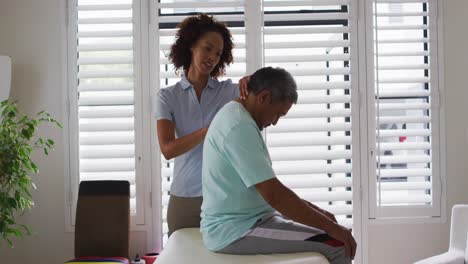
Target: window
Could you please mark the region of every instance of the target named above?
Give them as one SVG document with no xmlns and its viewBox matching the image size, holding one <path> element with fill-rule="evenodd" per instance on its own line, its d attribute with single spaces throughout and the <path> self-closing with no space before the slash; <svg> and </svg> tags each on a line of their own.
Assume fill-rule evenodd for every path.
<svg viewBox="0 0 468 264">
<path fill-rule="evenodd" d="M 373 3 L 372 31 L 373 53 L 373 64 L 368 64 L 369 72 L 373 72 L 374 83 L 368 87 L 371 99 L 367 106 L 373 108 L 368 111 L 370 140 L 369 142 L 371 159 L 369 164 L 370 190 L 370 218 L 414 216 L 441 216 L 440 168 L 439 133 L 439 116 L 437 72 L 437 37 L 435 27 L 436 5 L 430 5 L 428 1 L 389 1 L 381 0 Z"/>
<path fill-rule="evenodd" d="M 74 214 L 78 187 L 78 183 L 83 180 L 128 180 L 131 185 L 131 193 L 130 208 L 133 223 L 142 224 L 143 218 L 142 195 L 137 195 L 141 188 L 141 177 L 137 177 L 140 170 L 141 158 L 138 142 L 141 138 L 138 133 L 139 129 L 136 124 L 138 119 L 140 99 L 137 95 L 139 87 L 138 74 L 135 70 L 136 58 L 134 50 L 135 42 L 134 5 L 131 0 L 108 0 L 104 1 L 78 0 L 69 4 L 73 7 L 70 13 L 70 37 L 73 41 L 69 51 L 71 68 L 70 75 L 70 119 L 73 120 L 71 135 L 72 143 L 71 147 L 72 167 L 72 193 L 73 205 L 71 209 L 72 216 Z"/>
</svg>

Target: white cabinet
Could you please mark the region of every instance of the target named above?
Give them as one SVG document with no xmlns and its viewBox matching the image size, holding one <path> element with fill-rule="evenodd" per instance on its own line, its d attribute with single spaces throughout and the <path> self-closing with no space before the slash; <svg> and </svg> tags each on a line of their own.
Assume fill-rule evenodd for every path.
<svg viewBox="0 0 468 264">
<path fill-rule="evenodd" d="M 10 91 L 11 87 L 11 73 L 12 69 L 11 64 L 11 58 L 7 56 L 1 55 L 0 56 L 0 102 L 5 100 L 9 98 Z"/>
</svg>

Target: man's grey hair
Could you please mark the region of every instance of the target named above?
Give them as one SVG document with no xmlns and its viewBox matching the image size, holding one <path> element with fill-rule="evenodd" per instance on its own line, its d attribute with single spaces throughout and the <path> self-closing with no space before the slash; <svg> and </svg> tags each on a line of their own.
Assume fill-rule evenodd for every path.
<svg viewBox="0 0 468 264">
<path fill-rule="evenodd" d="M 289 101 L 295 104 L 297 101 L 298 96 L 297 91 L 297 86 L 295 81 L 289 72 L 281 68 L 264 67 L 258 70 L 251 76 L 248 85 L 248 91 L 253 93 L 253 94 L 257 95 L 264 90 L 267 90 L 271 92 L 272 103 Z"/>
</svg>

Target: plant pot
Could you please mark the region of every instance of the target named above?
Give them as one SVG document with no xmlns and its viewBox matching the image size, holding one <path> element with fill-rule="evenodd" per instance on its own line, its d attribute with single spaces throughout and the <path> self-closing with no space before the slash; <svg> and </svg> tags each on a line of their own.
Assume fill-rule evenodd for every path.
<svg viewBox="0 0 468 264">
<path fill-rule="evenodd" d="M 0 102 L 5 100 L 9 98 L 11 87 L 11 71 L 12 73 L 11 59 L 10 57 L 2 55 L 0 55 Z"/>
</svg>

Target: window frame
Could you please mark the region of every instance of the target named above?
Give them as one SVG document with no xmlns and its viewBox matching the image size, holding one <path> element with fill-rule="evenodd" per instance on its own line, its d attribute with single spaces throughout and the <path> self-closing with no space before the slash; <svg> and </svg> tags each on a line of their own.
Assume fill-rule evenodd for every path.
<svg viewBox="0 0 468 264">
<path fill-rule="evenodd" d="M 146 102 L 142 99 L 149 93 L 148 83 L 144 75 L 145 65 L 146 51 L 143 47 L 147 41 L 147 35 L 144 30 L 147 25 L 144 19 L 148 15 L 144 12 L 146 1 L 132 0 L 133 46 L 133 59 L 134 105 L 135 161 L 135 174 L 136 202 L 137 215 L 131 215 L 130 222 L 130 231 L 148 231 L 152 230 L 151 216 L 152 192 L 151 182 L 151 147 L 142 143 L 149 138 L 151 117 L 149 112 L 144 110 L 152 102 Z M 64 65 L 67 65 L 67 88 L 64 94 L 64 104 L 66 108 L 66 116 L 65 129 L 67 146 L 65 160 L 66 169 L 65 186 L 65 231 L 73 233 L 75 229 L 75 217 L 79 183 L 79 129 L 77 81 L 77 38 L 78 0 L 66 0 L 64 11 L 66 23 L 66 53 Z M 154 244 L 151 239 L 147 239 L 148 250 Z"/>
<path fill-rule="evenodd" d="M 375 128 L 375 121 L 374 94 L 374 52 L 373 48 L 368 48 L 365 53 L 366 61 L 365 65 L 366 79 L 365 91 L 360 101 L 368 108 L 364 113 L 365 124 L 363 128 L 367 130 L 365 139 L 367 145 L 362 148 L 366 153 L 361 152 L 366 163 L 362 163 L 363 171 L 363 181 L 367 197 L 365 206 L 367 207 L 366 217 L 371 224 L 398 223 L 421 223 L 444 222 L 446 218 L 445 171 L 445 112 L 441 102 L 444 91 L 443 80 L 443 46 L 443 37 L 441 33 L 440 5 L 437 0 L 428 0 L 427 4 L 431 6 L 428 17 L 429 30 L 434 30 L 429 40 L 431 51 L 430 55 L 431 89 L 430 97 L 431 102 L 431 126 L 438 129 L 433 129 L 431 135 L 431 149 L 433 170 L 432 176 L 435 180 L 431 189 L 437 191 L 433 198 L 434 207 L 420 209 L 413 206 L 398 206 L 381 209 L 376 205 L 376 191 L 374 187 L 376 183 L 375 166 L 373 155 L 375 143 L 375 136 L 372 132 Z M 381 0 L 365 0 L 365 20 L 370 22 L 365 25 L 365 45 L 360 46 L 374 47 L 373 23 L 373 4 Z M 396 3 L 405 1 L 392 1 Z M 385 0 L 381 2 L 393 2 Z"/>
</svg>

